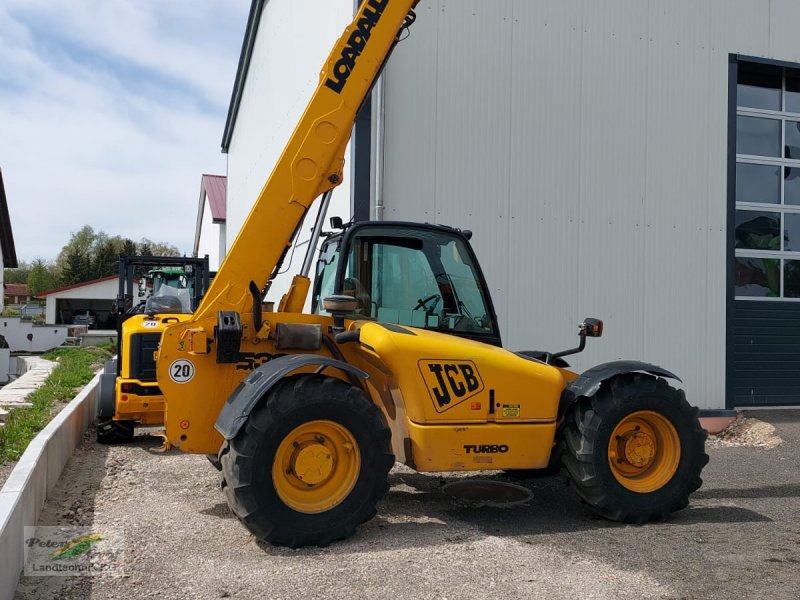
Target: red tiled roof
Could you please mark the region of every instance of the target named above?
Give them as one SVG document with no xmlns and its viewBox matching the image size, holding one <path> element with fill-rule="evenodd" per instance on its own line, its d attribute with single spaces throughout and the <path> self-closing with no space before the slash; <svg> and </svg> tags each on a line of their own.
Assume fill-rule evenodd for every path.
<svg viewBox="0 0 800 600">
<path fill-rule="evenodd" d="M 212 217 L 214 223 L 224 223 L 226 220 L 226 197 L 227 179 L 225 176 L 202 174 L 202 185 L 205 190 L 211 211 Z"/>
<path fill-rule="evenodd" d="M 28 288 L 27 284 L 19 283 L 4 283 L 4 294 L 8 296 L 28 296 Z"/>
<path fill-rule="evenodd" d="M 43 299 L 47 296 L 55 293 L 86 286 L 119 278 L 118 274 L 106 277 L 61 287 L 46 291 L 41 293 L 36 296 L 37 299 Z"/>
</svg>

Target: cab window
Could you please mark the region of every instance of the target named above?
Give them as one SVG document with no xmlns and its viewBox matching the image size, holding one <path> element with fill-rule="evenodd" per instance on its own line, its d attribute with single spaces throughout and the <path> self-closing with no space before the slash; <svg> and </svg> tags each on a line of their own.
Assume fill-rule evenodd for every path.
<svg viewBox="0 0 800 600">
<path fill-rule="evenodd" d="M 365 227 L 351 241 L 341 292 L 358 300 L 357 318 L 373 319 L 382 322 L 453 332 L 484 334 L 495 334 L 494 327 L 481 282 L 466 245 L 460 237 L 443 232 L 431 230 L 412 230 Z"/>
<path fill-rule="evenodd" d="M 315 288 L 316 292 L 312 300 L 315 313 L 327 314 L 322 307 L 322 300 L 335 294 L 335 282 L 339 256 L 339 238 L 333 240 L 329 240 L 321 247 L 319 256 L 317 262 L 317 267 L 316 276 L 318 284 Z"/>
</svg>

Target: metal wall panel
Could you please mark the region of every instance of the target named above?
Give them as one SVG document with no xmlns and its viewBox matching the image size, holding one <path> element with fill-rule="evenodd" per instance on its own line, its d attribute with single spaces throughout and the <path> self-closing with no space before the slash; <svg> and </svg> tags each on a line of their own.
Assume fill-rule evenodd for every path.
<svg viewBox="0 0 800 600">
<path fill-rule="evenodd" d="M 513 90 L 508 94 L 512 112 L 510 178 L 510 210 L 508 267 L 496 292 L 506 299 L 508 309 L 501 317 L 506 343 L 518 348 L 565 348 L 574 343 L 575 323 L 579 300 L 572 292 L 579 278 L 579 231 L 582 184 L 578 176 L 583 133 L 580 93 L 564 94 L 565 90 L 580 90 L 581 74 L 574 66 L 581 63 L 582 15 L 580 2 L 540 2 L 538 12 L 515 8 L 513 32 Z M 514 335 L 511 323 L 519 324 L 523 335 Z M 560 231 L 559 239 L 553 239 L 552 231 Z M 483 236 L 482 228 L 477 228 L 477 239 Z"/>
<path fill-rule="evenodd" d="M 791 27 L 800 17 L 800 3 L 789 0 L 536 0 L 424 0 L 410 38 L 395 52 L 386 74 L 384 177 L 382 189 L 386 217 L 441 222 L 475 230 L 474 242 L 494 295 L 507 347 L 558 350 L 574 343 L 575 325 L 584 315 L 606 319 L 606 338 L 591 341 L 588 351 L 574 360 L 577 368 L 623 357 L 654 361 L 681 374 L 691 401 L 704 408 L 724 408 L 725 382 L 728 53 L 739 53 L 800 62 L 800 42 Z"/>
<path fill-rule="evenodd" d="M 685 379 L 693 403 L 712 396 L 718 398 L 716 408 L 724 407 L 725 280 L 720 278 L 718 292 L 705 286 L 709 270 L 706 244 L 709 206 L 725 221 L 727 201 L 724 188 L 710 195 L 708 181 L 708 157 L 712 152 L 727 157 L 727 120 L 720 122 L 725 126 L 710 140 L 707 120 L 708 96 L 710 4 L 682 0 L 667 2 L 651 0 L 648 25 L 647 72 L 647 164 L 644 176 L 644 216 L 646 269 L 642 270 L 645 344 L 644 353 L 647 360 L 667 365 Z M 703 309 L 708 302 L 716 304 L 719 310 L 710 318 Z M 725 245 L 722 241 L 720 272 L 725 273 Z M 713 110 L 727 114 L 727 94 L 721 105 Z M 707 339 L 708 327 L 714 332 L 714 340 Z M 720 67 L 727 76 L 727 59 Z M 710 380 L 707 369 L 714 374 Z"/>
<path fill-rule="evenodd" d="M 797 0 L 771 0 L 769 13 L 770 21 L 769 51 L 771 56 L 779 56 L 783 60 L 794 62 L 800 62 L 800 44 L 798 40 L 798 15 L 800 11 Z"/>
</svg>

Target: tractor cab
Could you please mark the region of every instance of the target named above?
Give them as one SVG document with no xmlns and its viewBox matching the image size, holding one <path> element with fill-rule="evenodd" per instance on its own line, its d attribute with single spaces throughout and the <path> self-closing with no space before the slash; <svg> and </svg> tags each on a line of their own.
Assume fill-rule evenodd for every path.
<svg viewBox="0 0 800 600">
<path fill-rule="evenodd" d="M 357 308 L 347 317 L 356 320 L 368 320 L 441 332 L 498 346 L 501 342 L 496 316 L 484 277 L 469 241 L 470 233 L 444 226 L 391 222 L 368 222 L 354 224 L 327 238 L 320 249 L 311 310 L 318 314 L 326 314 L 322 300 L 335 294 L 355 298 Z"/>
<path fill-rule="evenodd" d="M 152 282 L 152 292 L 155 294 L 160 290 L 162 286 L 166 286 L 178 289 L 187 289 L 191 292 L 194 283 L 191 277 L 191 264 L 185 268 L 175 269 L 153 269 L 149 271 L 147 276 Z"/>
</svg>

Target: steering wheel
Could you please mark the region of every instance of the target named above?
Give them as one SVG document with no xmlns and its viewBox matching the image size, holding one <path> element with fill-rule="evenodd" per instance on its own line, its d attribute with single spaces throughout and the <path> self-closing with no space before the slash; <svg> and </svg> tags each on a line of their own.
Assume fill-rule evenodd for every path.
<svg viewBox="0 0 800 600">
<path fill-rule="evenodd" d="M 412 310 L 416 311 L 421 308 L 428 312 L 434 308 L 441 298 L 440 294 L 434 294 L 423 299 L 419 299 L 417 304 Z M 427 304 L 433 301 L 432 305 L 427 307 Z"/>
</svg>

